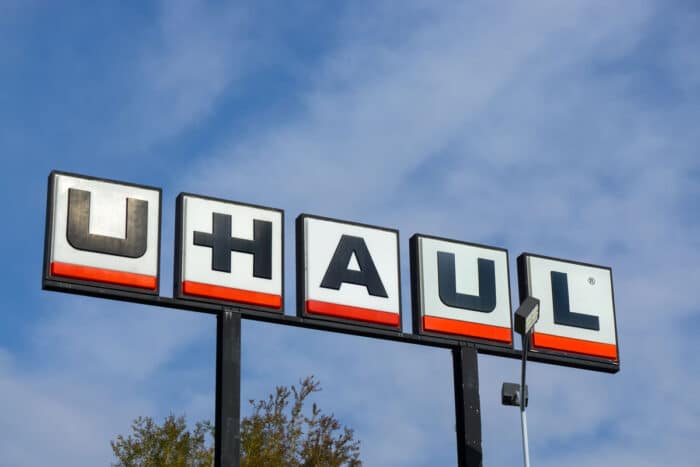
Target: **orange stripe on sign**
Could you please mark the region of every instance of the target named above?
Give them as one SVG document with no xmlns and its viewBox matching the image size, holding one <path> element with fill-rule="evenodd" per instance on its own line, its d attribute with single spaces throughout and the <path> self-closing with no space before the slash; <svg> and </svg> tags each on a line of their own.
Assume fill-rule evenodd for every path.
<svg viewBox="0 0 700 467">
<path fill-rule="evenodd" d="M 533 333 L 533 347 L 554 350 L 577 353 L 596 357 L 600 357 L 617 361 L 617 349 L 616 345 L 595 342 L 577 339 L 538 333 Z"/>
<path fill-rule="evenodd" d="M 182 290 L 184 294 L 192 295 L 202 297 L 248 304 L 280 309 L 282 305 L 282 297 L 278 295 L 213 285 L 190 281 L 183 281 L 182 286 Z"/>
<path fill-rule="evenodd" d="M 155 290 L 157 286 L 157 278 L 153 276 L 139 274 L 72 264 L 59 262 L 52 262 L 50 266 L 51 275 L 112 284 Z"/>
<path fill-rule="evenodd" d="M 394 313 L 363 308 L 336 304 L 326 302 L 311 300 L 306 300 L 306 311 L 310 314 L 316 314 L 367 322 L 377 324 L 390 325 L 395 327 L 399 327 L 400 321 L 400 317 L 398 313 Z"/>
<path fill-rule="evenodd" d="M 428 331 L 446 333 L 456 335 L 473 337 L 507 343 L 512 343 L 512 337 L 511 329 L 503 327 L 443 318 L 431 316 L 423 316 L 423 330 Z"/>
</svg>

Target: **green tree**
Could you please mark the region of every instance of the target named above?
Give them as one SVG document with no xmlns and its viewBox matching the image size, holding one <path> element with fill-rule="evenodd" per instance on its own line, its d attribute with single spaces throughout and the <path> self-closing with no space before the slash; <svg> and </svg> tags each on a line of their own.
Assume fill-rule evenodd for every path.
<svg viewBox="0 0 700 467">
<path fill-rule="evenodd" d="M 251 400 L 252 414 L 241 421 L 241 467 L 356 467 L 361 466 L 359 441 L 355 440 L 353 430 L 341 424 L 333 415 L 325 415 L 314 402 L 310 409 L 305 411 L 305 402 L 312 393 L 320 391 L 320 383 L 312 377 L 307 377 L 296 386 L 279 386 L 267 399 Z M 110 444 L 118 461 L 114 467 L 209 467 L 213 465 L 213 442 L 214 428 L 209 421 L 197 422 L 193 431 L 188 431 L 185 416 L 175 417 L 171 413 L 160 426 L 149 417 L 139 417 L 132 424 L 132 434 L 126 438 L 120 435 Z"/>
<path fill-rule="evenodd" d="M 206 442 L 206 437 L 213 437 L 213 428 L 209 422 L 198 422 L 191 433 L 187 428 L 185 416 L 176 417 L 172 414 L 164 419 L 163 425 L 159 425 L 149 417 L 138 417 L 132 424 L 133 434 L 125 438 L 120 434 L 116 440 L 111 442 L 112 449 L 119 462 L 114 466 L 123 467 L 158 467 L 162 466 L 183 467 L 211 467 L 213 463 L 213 447 Z"/>
</svg>

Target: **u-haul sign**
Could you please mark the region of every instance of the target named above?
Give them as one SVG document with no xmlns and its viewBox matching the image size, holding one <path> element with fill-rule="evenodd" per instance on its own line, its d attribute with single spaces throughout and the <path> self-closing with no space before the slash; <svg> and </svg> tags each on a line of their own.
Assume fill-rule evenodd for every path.
<svg viewBox="0 0 700 467">
<path fill-rule="evenodd" d="M 53 171 L 49 178 L 44 280 L 79 284 L 98 294 L 104 289 L 118 289 L 138 294 L 159 295 L 161 189 Z M 279 209 L 185 193 L 177 197 L 174 278 L 174 297 L 242 307 L 278 314 L 284 313 L 284 212 Z M 400 332 L 402 325 L 399 231 L 393 229 L 304 214 L 296 219 L 297 314 L 307 320 L 327 320 Z M 413 333 L 473 342 L 481 345 L 513 347 L 512 314 L 508 251 L 502 248 L 418 234 L 409 241 Z M 523 254 L 517 259 L 520 299 L 531 296 L 540 300 L 540 317 L 534 329 L 531 344 L 535 352 L 563 355 L 578 362 L 594 360 L 619 365 L 619 360 L 611 268 L 530 254 Z"/>
</svg>

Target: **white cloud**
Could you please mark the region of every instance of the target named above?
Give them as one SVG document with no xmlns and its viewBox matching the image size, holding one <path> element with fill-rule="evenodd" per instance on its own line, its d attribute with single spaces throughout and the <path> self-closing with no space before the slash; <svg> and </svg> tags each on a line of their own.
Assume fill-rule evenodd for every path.
<svg viewBox="0 0 700 467">
<path fill-rule="evenodd" d="M 170 141 L 205 121 L 229 87 L 250 68 L 245 61 L 249 53 L 250 41 L 246 36 L 251 25 L 244 8 L 192 0 L 160 3 L 158 22 L 154 31 L 146 36 L 150 41 L 144 45 L 136 59 L 126 63 L 127 70 L 122 70 L 130 86 L 117 110 L 116 133 L 110 143 L 140 153 L 152 153 L 155 145 Z"/>
<path fill-rule="evenodd" d="M 0 450 L 3 464 L 16 466 L 55 465 L 88 466 L 101 465 L 113 458 L 108 441 L 120 434 L 126 434 L 132 420 L 140 415 L 149 415 L 159 419 L 171 411 L 188 414 L 191 421 L 212 417 L 213 405 L 202 404 L 200 393 L 213 391 L 213 364 L 198 353 L 188 361 L 186 353 L 196 340 L 214 334 L 213 317 L 167 310 L 157 310 L 125 304 L 112 304 L 80 298 L 52 296 L 46 303 L 52 302 L 51 310 L 42 311 L 42 324 L 33 329 L 29 339 L 28 354 L 21 358 L 0 347 L 0 390 L 3 395 L 0 405 L 0 433 Z M 177 368 L 168 368 L 176 360 Z"/>
<path fill-rule="evenodd" d="M 193 175 L 210 191 L 238 190 L 243 192 L 268 191 L 294 205 L 311 206 L 315 204 L 328 211 L 353 206 L 356 210 L 369 208 L 379 200 L 388 199 L 395 202 L 399 183 L 407 175 L 449 149 L 450 144 L 468 137 L 472 122 L 488 109 L 488 104 L 509 86 L 530 74 L 531 62 L 549 60 L 539 67 L 552 74 L 550 68 L 571 62 L 576 53 L 590 55 L 601 46 L 638 27 L 639 15 L 618 16 L 604 5 L 601 12 L 582 3 L 555 3 L 536 6 L 483 7 L 477 16 L 466 7 L 437 8 L 431 12 L 436 19 L 397 39 L 398 45 L 371 42 L 381 31 L 365 31 L 365 40 L 351 41 L 332 55 L 319 74 L 328 80 L 307 94 L 306 116 L 256 134 L 253 140 L 237 140 L 201 165 L 201 169 Z M 332 193 L 335 206 L 327 207 L 318 201 L 318 193 Z M 552 48 L 554 44 L 567 43 L 567 37 L 579 47 Z M 354 38 L 361 37 L 353 30 L 345 35 Z M 375 21 L 378 30 L 385 27 L 385 22 Z M 534 76 L 540 84 L 543 72 Z"/>
<path fill-rule="evenodd" d="M 634 60 L 655 61 L 642 50 L 658 31 L 652 20 L 658 5 L 542 2 L 537 4 L 496 6 L 434 8 L 413 30 L 400 29 L 399 37 L 385 38 L 371 27 L 388 24 L 390 14 L 367 24 L 349 21 L 348 37 L 360 38 L 333 52 L 320 72 L 317 86 L 306 94 L 305 113 L 246 139 L 233 141 L 200 163 L 188 183 L 203 192 L 238 198 L 243 194 L 275 206 L 399 227 L 405 237 L 418 230 L 520 249 L 614 265 L 624 372 L 614 376 L 535 366 L 532 385 L 539 402 L 530 418 L 539 440 L 532 451 L 545 459 L 548 452 L 583 436 L 591 462 L 598 454 L 621 460 L 627 450 L 639 452 L 629 459 L 654 458 L 653 450 L 665 451 L 685 442 L 685 437 L 626 436 L 624 426 L 643 422 L 635 413 L 642 410 L 666 418 L 670 433 L 683 434 L 699 414 L 687 414 L 683 402 L 671 399 L 660 381 L 640 389 L 650 372 L 656 380 L 696 386 L 696 378 L 674 365 L 682 351 L 668 344 L 648 345 L 640 336 L 653 336 L 654 342 L 683 339 L 663 323 L 698 311 L 684 298 L 698 272 L 697 253 L 688 249 L 689 229 L 679 223 L 675 210 L 682 208 L 689 190 L 686 173 L 698 165 L 684 140 L 693 134 L 686 124 L 693 112 L 651 107 L 652 97 L 639 93 L 642 70 Z M 482 372 L 484 413 L 494 418 L 485 421 L 486 458 L 496 465 L 510 465 L 519 458 L 517 441 L 501 450 L 500 439 L 517 440 L 517 420 L 493 398 L 507 374 L 518 375 L 512 364 L 488 361 Z M 369 463 L 391 465 L 390 456 L 394 443 L 368 447 Z M 381 412 L 399 426 L 410 424 L 408 413 Z M 345 374 L 361 375 L 366 369 L 343 366 Z M 422 391 L 431 392 L 430 377 L 423 373 Z M 569 459 L 560 453 L 553 456 L 552 465 Z M 658 408 L 647 408 L 643 398 L 657 401 Z M 436 439 L 449 434 L 421 432 Z M 406 357 L 403 349 L 396 349 L 396 358 Z M 379 420 L 373 429 L 385 429 Z"/>
</svg>

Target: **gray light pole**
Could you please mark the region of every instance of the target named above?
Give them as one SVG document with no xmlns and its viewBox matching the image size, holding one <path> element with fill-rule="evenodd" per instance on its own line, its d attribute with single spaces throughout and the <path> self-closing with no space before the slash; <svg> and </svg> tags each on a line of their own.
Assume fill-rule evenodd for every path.
<svg viewBox="0 0 700 467">
<path fill-rule="evenodd" d="M 520 398 L 520 405 L 521 425 L 523 449 L 524 465 L 526 467 L 530 467 L 529 456 L 529 444 L 527 428 L 526 409 L 527 388 L 526 383 L 526 368 L 527 354 L 529 343 L 529 333 L 522 336 L 523 354 L 521 369 L 521 380 L 520 387 L 523 388 L 522 395 Z"/>
<path fill-rule="evenodd" d="M 521 304 L 515 313 L 514 324 L 514 329 L 522 336 L 522 348 L 521 380 L 520 385 L 509 383 L 504 383 L 502 387 L 502 403 L 505 405 L 518 405 L 520 409 L 524 466 L 529 467 L 529 444 L 527 428 L 526 409 L 528 398 L 528 393 L 526 383 L 526 365 L 531 333 L 535 324 L 539 318 L 539 300 L 535 298 L 528 296 Z"/>
</svg>

